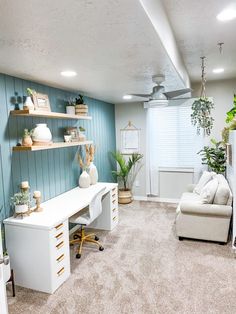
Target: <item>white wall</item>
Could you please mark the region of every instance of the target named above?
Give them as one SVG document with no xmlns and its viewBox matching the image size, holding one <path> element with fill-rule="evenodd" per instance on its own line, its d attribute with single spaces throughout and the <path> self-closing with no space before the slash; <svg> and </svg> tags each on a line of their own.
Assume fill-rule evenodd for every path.
<svg viewBox="0 0 236 314">
<path fill-rule="evenodd" d="M 232 108 L 233 104 L 233 96 L 236 91 L 236 78 L 231 80 L 217 81 L 207 82 L 206 90 L 207 96 L 212 97 L 214 101 L 215 107 L 212 113 L 215 120 L 213 129 L 210 138 L 214 138 L 217 140 L 221 140 L 221 130 L 225 127 L 226 112 Z M 141 128 L 141 152 L 145 158 L 146 142 L 146 116 L 145 109 L 143 109 L 143 103 L 126 103 L 124 104 L 117 104 L 115 107 L 116 131 L 116 136 L 117 148 L 120 149 L 120 129 L 124 128 L 128 123 L 129 119 L 136 127 Z M 139 196 L 146 196 L 146 160 L 144 157 L 144 166 L 137 178 L 140 184 L 140 187 L 134 187 L 134 195 Z M 196 84 L 192 84 L 193 91 L 193 97 L 199 97 L 200 93 L 200 83 Z"/>
<path fill-rule="evenodd" d="M 116 137 L 117 149 L 120 149 L 121 147 L 120 129 L 123 129 L 128 123 L 130 120 L 137 128 L 141 129 L 140 134 L 140 149 L 141 147 L 140 153 L 144 155 L 142 162 L 143 166 L 136 178 L 136 182 L 138 181 L 139 185 L 137 188 L 134 183 L 133 192 L 134 196 L 146 196 L 146 160 L 145 156 L 146 146 L 146 115 L 145 110 L 143 107 L 143 103 L 124 103 L 115 105 L 115 109 L 116 131 Z"/>
</svg>

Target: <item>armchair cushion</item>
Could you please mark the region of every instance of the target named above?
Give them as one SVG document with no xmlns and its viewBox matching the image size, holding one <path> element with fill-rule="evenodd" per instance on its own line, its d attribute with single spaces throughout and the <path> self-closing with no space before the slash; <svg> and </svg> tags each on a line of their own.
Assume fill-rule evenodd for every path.
<svg viewBox="0 0 236 314">
<path fill-rule="evenodd" d="M 199 194 L 199 196 L 204 186 L 211 180 L 215 173 L 213 172 L 204 171 L 200 179 L 199 180 L 199 181 L 193 191 L 193 192 Z"/>
<path fill-rule="evenodd" d="M 214 199 L 213 203 L 215 204 L 224 205 L 230 205 L 232 204 L 228 204 L 228 200 L 230 196 L 231 192 L 229 188 L 228 184 L 224 176 L 220 174 L 219 173 L 216 177 L 219 183 L 217 189 Z"/>
<path fill-rule="evenodd" d="M 205 185 L 201 191 L 200 195 L 202 204 L 212 204 L 217 190 L 218 184 L 218 180 L 219 179 L 215 178 L 213 179 L 212 179 Z"/>
</svg>

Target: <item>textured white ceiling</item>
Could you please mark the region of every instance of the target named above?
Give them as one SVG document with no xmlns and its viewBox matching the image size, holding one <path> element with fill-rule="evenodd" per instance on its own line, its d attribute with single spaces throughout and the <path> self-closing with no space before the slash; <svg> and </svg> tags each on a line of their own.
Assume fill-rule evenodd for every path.
<svg viewBox="0 0 236 314">
<path fill-rule="evenodd" d="M 166 90 L 184 87 L 161 43 L 151 23 L 138 0 L 59 0 L 55 1 L 41 0 L 23 0 L 19 1 L 9 0 L 0 0 L 0 72 L 9 74 L 67 89 L 78 90 L 89 96 L 114 103 L 122 101 L 122 96 L 127 93 L 149 93 L 153 85 L 151 75 L 158 73 L 164 73 L 166 77 Z M 60 76 L 60 72 L 67 69 L 75 70 L 79 75 L 74 78 L 64 78 Z"/>
<path fill-rule="evenodd" d="M 223 0 L 161 0 L 164 5 L 177 41 L 178 46 L 181 52 L 190 77 L 192 81 L 196 81 L 200 80 L 201 71 L 200 66 L 201 63 L 200 56 L 207 56 L 206 63 L 207 80 L 234 78 L 236 77 L 236 19 L 231 21 L 222 23 L 216 19 L 216 15 L 226 7 L 236 3 L 235 1 Z M 225 68 L 225 72 L 217 75 L 212 73 L 212 69 L 220 67 Z M 218 42 L 224 42 L 223 53 L 224 54 L 220 55 L 217 45 Z"/>
</svg>

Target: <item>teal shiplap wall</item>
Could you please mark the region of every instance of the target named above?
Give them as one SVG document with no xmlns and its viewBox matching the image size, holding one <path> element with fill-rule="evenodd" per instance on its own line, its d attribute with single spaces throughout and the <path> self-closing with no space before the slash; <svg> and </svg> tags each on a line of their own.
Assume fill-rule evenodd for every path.
<svg viewBox="0 0 236 314">
<path fill-rule="evenodd" d="M 19 190 L 18 186 L 21 181 L 30 181 L 31 192 L 35 190 L 40 190 L 43 196 L 43 200 L 47 200 L 60 194 L 76 186 L 80 170 L 76 158 L 77 147 L 47 150 L 35 152 L 12 152 L 12 147 L 21 140 L 22 133 L 24 128 L 33 129 L 36 123 L 47 123 L 53 135 L 53 141 L 63 141 L 64 128 L 68 126 L 83 126 L 86 130 L 87 139 L 92 140 L 96 146 L 95 163 L 98 169 L 99 177 L 99 181 L 104 181 L 108 182 L 112 181 L 109 156 L 108 152 L 115 149 L 115 118 L 114 105 L 108 103 L 85 97 L 85 101 L 89 108 L 89 113 L 92 117 L 92 120 L 74 120 L 52 119 L 25 117 L 12 117 L 8 114 L 14 107 L 11 103 L 11 97 L 14 97 L 16 91 L 20 97 L 26 94 L 26 88 L 29 87 L 39 92 L 48 94 L 52 111 L 59 112 L 65 112 L 65 101 L 77 96 L 79 94 L 35 83 L 6 75 L 0 73 L 0 210 L 2 206 L 0 217 L 0 221 L 5 218 L 12 215 L 12 211 L 10 207 L 10 197 Z"/>
</svg>

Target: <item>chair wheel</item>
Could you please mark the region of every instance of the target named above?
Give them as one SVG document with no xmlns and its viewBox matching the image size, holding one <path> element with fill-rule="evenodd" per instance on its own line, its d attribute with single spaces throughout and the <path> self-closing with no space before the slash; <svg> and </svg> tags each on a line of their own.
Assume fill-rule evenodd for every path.
<svg viewBox="0 0 236 314">
<path fill-rule="evenodd" d="M 94 241 L 99 241 L 99 237 L 95 235 L 94 239 L 96 240 Z"/>
<path fill-rule="evenodd" d="M 100 246 L 99 249 L 101 251 L 105 250 L 104 249 L 104 247 Z"/>
<path fill-rule="evenodd" d="M 75 234 L 73 237 L 74 240 L 79 239 L 79 235 Z"/>
<path fill-rule="evenodd" d="M 77 253 L 79 254 L 76 254 L 76 258 L 78 259 L 81 258 L 81 254 Z"/>
</svg>

